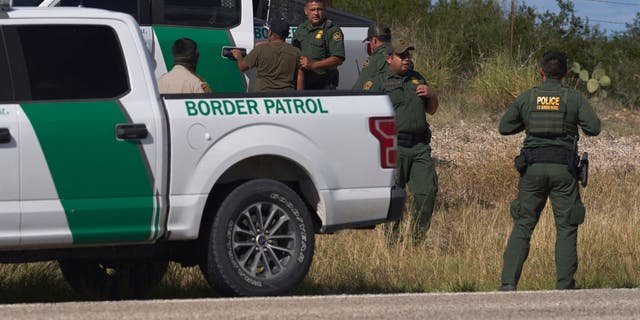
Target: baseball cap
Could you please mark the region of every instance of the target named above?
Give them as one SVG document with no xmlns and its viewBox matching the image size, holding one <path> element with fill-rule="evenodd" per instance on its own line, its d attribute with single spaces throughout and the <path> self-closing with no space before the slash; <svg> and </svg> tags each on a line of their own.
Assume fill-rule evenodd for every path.
<svg viewBox="0 0 640 320">
<path fill-rule="evenodd" d="M 284 38 L 288 37 L 290 26 L 289 22 L 284 18 L 272 18 L 267 24 L 267 28 L 274 33 Z"/>
<path fill-rule="evenodd" d="M 384 42 L 387 42 L 391 40 L 391 33 L 390 29 L 387 25 L 383 24 L 380 24 L 376 23 L 368 28 L 367 34 L 367 38 L 364 39 L 363 42 L 370 41 L 372 37 L 375 37 L 379 39 Z"/>
<path fill-rule="evenodd" d="M 399 54 L 403 53 L 406 51 L 411 50 L 415 50 L 414 46 L 403 39 L 397 39 L 392 42 L 391 45 L 387 44 L 386 46 L 387 50 L 387 54 L 394 54 L 392 53 Z"/>
</svg>

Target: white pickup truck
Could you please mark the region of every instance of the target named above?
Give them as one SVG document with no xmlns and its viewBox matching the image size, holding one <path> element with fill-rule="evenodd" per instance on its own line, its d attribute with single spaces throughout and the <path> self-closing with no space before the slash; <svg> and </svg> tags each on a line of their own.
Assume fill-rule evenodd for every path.
<svg viewBox="0 0 640 320">
<path fill-rule="evenodd" d="M 140 296 L 161 280 L 170 260 L 186 266 L 199 265 L 208 282 L 224 295 L 275 295 L 290 292 L 306 276 L 314 251 L 314 235 L 350 228 L 364 228 L 402 217 L 405 193 L 392 183 L 396 154 L 396 137 L 393 108 L 387 95 L 346 91 L 311 91 L 264 94 L 246 93 L 187 95 L 159 95 L 152 61 L 138 25 L 130 15 L 96 9 L 74 8 L 0 8 L 0 263 L 58 260 L 63 274 L 73 288 L 86 295 L 109 298 Z"/>
</svg>

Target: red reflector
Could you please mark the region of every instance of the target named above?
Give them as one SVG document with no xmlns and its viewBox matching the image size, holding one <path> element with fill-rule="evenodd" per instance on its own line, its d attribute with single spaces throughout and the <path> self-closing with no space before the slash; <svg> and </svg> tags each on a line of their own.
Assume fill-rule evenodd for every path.
<svg viewBox="0 0 640 320">
<path fill-rule="evenodd" d="M 380 144 L 380 150 L 381 168 L 393 168 L 396 166 L 397 156 L 397 151 L 396 136 L 397 134 L 394 117 L 373 117 L 369 119 L 369 127 L 370 131 L 378 140 Z"/>
</svg>

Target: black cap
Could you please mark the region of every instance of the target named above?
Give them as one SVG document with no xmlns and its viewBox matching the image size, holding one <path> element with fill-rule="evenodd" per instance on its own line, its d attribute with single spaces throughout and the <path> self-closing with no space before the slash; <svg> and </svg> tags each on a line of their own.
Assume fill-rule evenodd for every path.
<svg viewBox="0 0 640 320">
<path fill-rule="evenodd" d="M 283 38 L 287 38 L 289 34 L 290 25 L 288 21 L 284 18 L 274 18 L 268 21 L 267 27 L 270 31 L 282 37 Z"/>
<path fill-rule="evenodd" d="M 388 42 L 391 41 L 391 32 L 390 28 L 386 25 L 384 24 L 380 24 L 376 23 L 368 28 L 367 37 L 367 38 L 363 40 L 363 42 L 370 41 L 372 37 L 375 37 L 384 42 Z"/>
</svg>

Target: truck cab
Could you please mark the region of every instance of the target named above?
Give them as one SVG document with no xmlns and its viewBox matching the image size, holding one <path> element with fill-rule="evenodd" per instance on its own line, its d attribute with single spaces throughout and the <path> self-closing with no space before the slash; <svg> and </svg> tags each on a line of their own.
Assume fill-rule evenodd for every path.
<svg viewBox="0 0 640 320">
<path fill-rule="evenodd" d="M 148 0 L 14 0 L 15 6 L 30 6 L 51 7 L 55 6 L 100 8 L 130 14 L 138 21 L 155 62 L 155 73 L 157 78 L 173 66 L 171 47 L 175 40 L 182 37 L 191 38 L 197 42 L 201 56 L 198 66 L 197 73 L 209 83 L 213 92 L 242 92 L 253 91 L 254 74 L 250 71 L 246 76 L 237 70 L 236 63 L 223 55 L 223 49 L 231 47 L 243 48 L 250 52 L 256 43 L 267 40 L 266 21 L 274 17 L 285 17 L 293 25 L 290 35 L 294 34 L 298 25 L 306 20 L 303 10 L 306 0 L 236 0 L 216 1 L 194 0 L 185 1 L 179 0 L 152 1 Z M 340 78 L 338 89 L 350 89 L 357 79 L 361 66 L 367 58 L 366 48 L 361 41 L 366 37 L 367 27 L 374 22 L 362 17 L 329 7 L 326 16 L 343 29 L 345 44 L 346 58 L 343 64 L 339 66 Z"/>
</svg>

